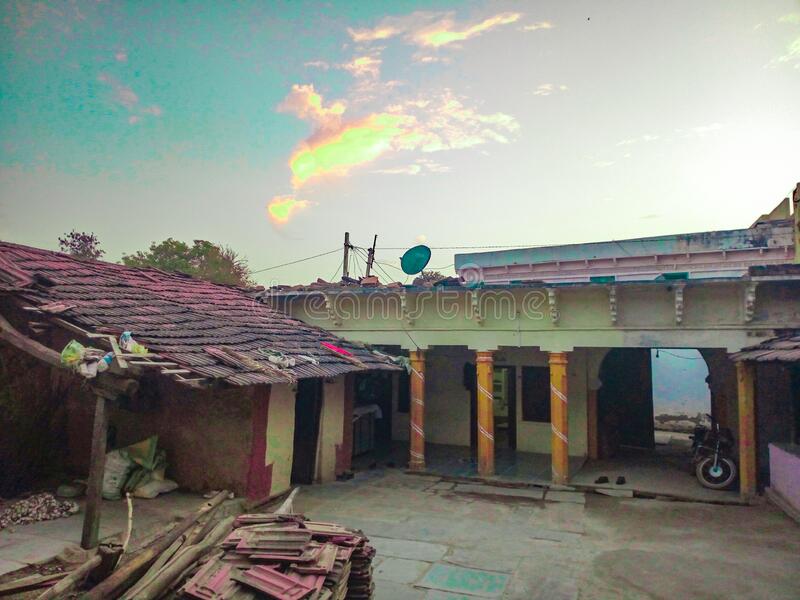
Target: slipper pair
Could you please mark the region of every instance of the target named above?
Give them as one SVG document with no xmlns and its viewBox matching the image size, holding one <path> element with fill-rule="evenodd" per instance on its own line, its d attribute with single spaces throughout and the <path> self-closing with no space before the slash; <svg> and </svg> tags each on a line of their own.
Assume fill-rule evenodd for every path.
<svg viewBox="0 0 800 600">
<path fill-rule="evenodd" d="M 595 484 L 600 484 L 609 483 L 609 478 L 606 476 L 601 476 L 595 480 Z M 626 478 L 623 476 L 618 476 L 616 480 L 616 485 L 624 485 L 626 482 Z"/>
</svg>

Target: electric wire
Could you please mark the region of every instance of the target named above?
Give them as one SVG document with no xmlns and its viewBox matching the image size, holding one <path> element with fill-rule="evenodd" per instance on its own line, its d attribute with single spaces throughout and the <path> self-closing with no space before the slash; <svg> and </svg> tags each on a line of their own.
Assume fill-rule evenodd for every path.
<svg viewBox="0 0 800 600">
<path fill-rule="evenodd" d="M 300 263 L 317 258 L 328 255 L 341 251 L 341 248 L 336 248 L 336 249 L 311 256 L 293 261 L 257 270 L 251 271 L 251 274 L 255 274 L 279 268 Z"/>
</svg>

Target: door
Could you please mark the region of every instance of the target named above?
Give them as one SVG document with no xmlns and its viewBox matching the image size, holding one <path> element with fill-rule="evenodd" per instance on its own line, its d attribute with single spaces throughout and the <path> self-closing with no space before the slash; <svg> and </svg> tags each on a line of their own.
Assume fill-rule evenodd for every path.
<svg viewBox="0 0 800 600">
<path fill-rule="evenodd" d="M 322 398 L 322 381 L 318 379 L 305 379 L 298 382 L 295 406 L 295 420 L 291 482 L 295 484 L 310 484 L 314 482 Z"/>
</svg>

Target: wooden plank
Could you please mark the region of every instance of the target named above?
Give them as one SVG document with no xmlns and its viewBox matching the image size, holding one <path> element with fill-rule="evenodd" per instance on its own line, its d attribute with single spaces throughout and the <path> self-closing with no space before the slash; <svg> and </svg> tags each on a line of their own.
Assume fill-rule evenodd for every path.
<svg viewBox="0 0 800 600">
<path fill-rule="evenodd" d="M 64 578 L 68 573 L 63 572 L 46 575 L 37 575 L 26 577 L 0 585 L 0 596 L 14 595 L 50 584 L 57 580 Z"/>
<path fill-rule="evenodd" d="M 98 544 L 102 497 L 102 485 L 105 462 L 106 442 L 108 418 L 106 408 L 106 399 L 98 394 L 96 398 L 96 402 L 92 433 L 91 453 L 88 482 L 86 496 L 86 505 L 81 542 L 81 546 L 85 549 L 95 548 Z"/>
<path fill-rule="evenodd" d="M 755 394 L 754 375 L 755 368 L 753 363 L 743 361 L 736 363 L 737 384 L 738 392 L 739 434 L 740 495 L 742 500 L 749 502 L 756 494 L 757 488 L 756 470 L 755 415 Z"/>
</svg>

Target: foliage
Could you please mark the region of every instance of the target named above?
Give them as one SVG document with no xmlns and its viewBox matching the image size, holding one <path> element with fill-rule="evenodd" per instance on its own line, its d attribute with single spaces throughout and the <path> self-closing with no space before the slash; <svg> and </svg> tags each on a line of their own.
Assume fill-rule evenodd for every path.
<svg viewBox="0 0 800 600">
<path fill-rule="evenodd" d="M 230 248 L 222 246 L 203 240 L 194 240 L 192 246 L 171 237 L 159 243 L 153 242 L 147 251 L 138 251 L 134 254 L 122 256 L 122 261 L 126 266 L 137 267 L 153 267 L 166 271 L 178 271 L 219 284 L 246 286 L 253 286 L 250 270 L 246 261 Z"/>
<path fill-rule="evenodd" d="M 423 282 L 427 282 L 434 283 L 441 280 L 446 278 L 446 276 L 437 271 L 431 271 L 423 270 L 420 274 L 418 278 L 422 279 Z"/>
<path fill-rule="evenodd" d="M 60 251 L 71 255 L 77 258 L 88 260 L 99 260 L 106 252 L 100 248 L 100 243 L 98 238 L 94 233 L 78 232 L 74 229 L 58 239 Z"/>
</svg>

